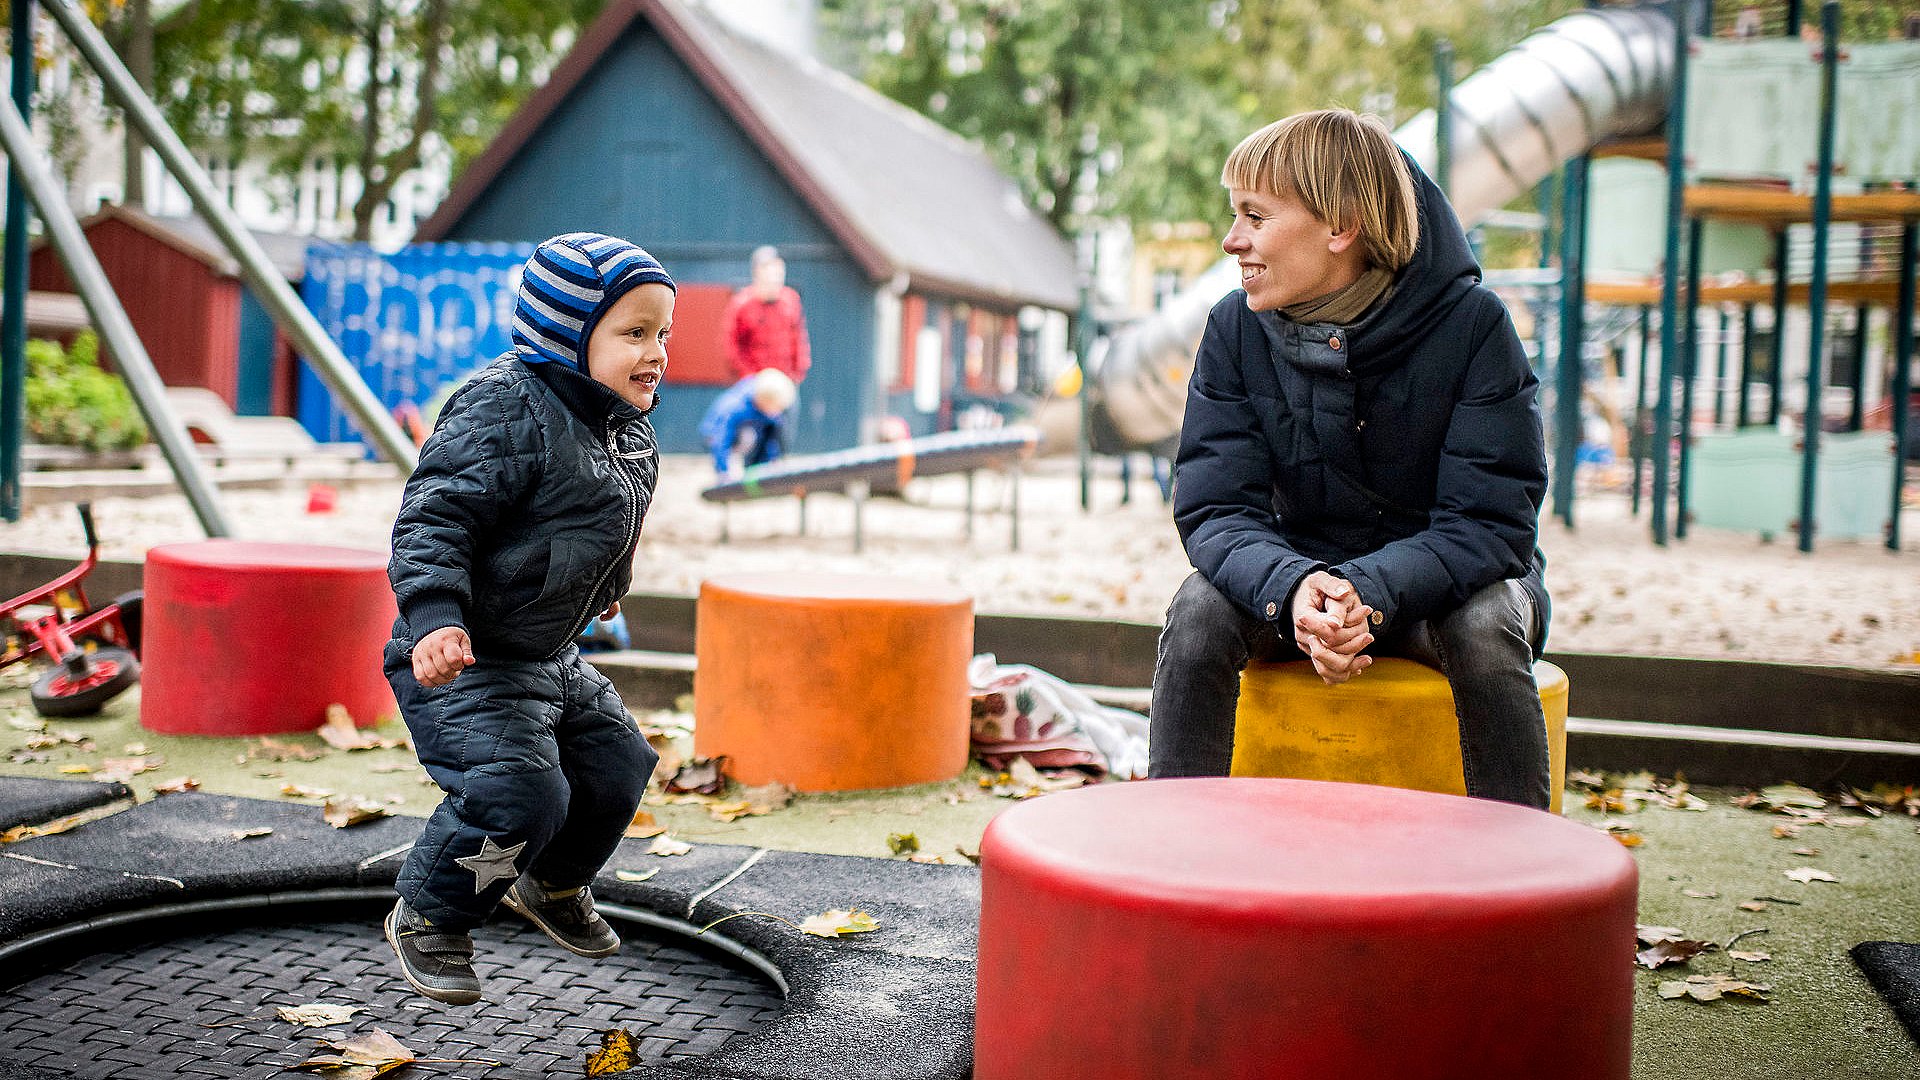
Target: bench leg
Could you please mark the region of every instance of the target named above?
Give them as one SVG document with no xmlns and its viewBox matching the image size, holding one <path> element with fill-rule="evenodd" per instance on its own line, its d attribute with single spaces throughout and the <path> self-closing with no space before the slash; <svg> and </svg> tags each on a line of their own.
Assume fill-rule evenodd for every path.
<svg viewBox="0 0 1920 1080">
<path fill-rule="evenodd" d="M 965 531 L 966 539 L 971 543 L 975 535 L 975 507 L 976 479 L 977 471 L 971 469 L 966 472 Z"/>
<path fill-rule="evenodd" d="M 725 544 L 730 542 L 730 503 L 722 503 L 723 514 L 722 518 L 719 542 Z"/>
<path fill-rule="evenodd" d="M 846 493 L 852 499 L 854 514 L 853 551 L 857 554 L 864 553 L 864 508 L 870 491 L 869 484 L 864 481 L 857 481 L 848 485 Z"/>
<path fill-rule="evenodd" d="M 798 522 L 799 535 L 804 537 L 807 533 L 807 494 L 803 492 L 798 495 L 798 505 L 799 509 Z"/>
<path fill-rule="evenodd" d="M 1009 468 L 1010 480 L 1010 503 L 1009 510 L 1011 537 L 1011 550 L 1017 552 L 1020 548 L 1020 529 L 1019 500 L 1021 468 L 1017 461 Z"/>
</svg>

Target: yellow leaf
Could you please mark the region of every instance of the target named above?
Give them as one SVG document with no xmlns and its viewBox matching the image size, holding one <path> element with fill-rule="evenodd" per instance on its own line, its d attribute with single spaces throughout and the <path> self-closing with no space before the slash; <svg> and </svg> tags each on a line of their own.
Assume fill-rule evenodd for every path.
<svg viewBox="0 0 1920 1080">
<path fill-rule="evenodd" d="M 650 879 L 659 872 L 659 868 L 655 867 L 639 872 L 624 870 L 616 870 L 615 875 L 618 880 L 626 882 L 642 882 Z"/>
<path fill-rule="evenodd" d="M 661 835 L 666 832 L 665 826 L 659 825 L 653 815 L 642 808 L 636 811 L 630 824 L 625 831 L 625 836 L 632 838 L 647 838 Z"/>
<path fill-rule="evenodd" d="M 638 1052 L 638 1037 L 627 1029 L 609 1029 L 601 1031 L 601 1046 L 586 1057 L 585 1070 L 588 1077 L 604 1076 L 635 1068 L 640 1064 Z"/>
<path fill-rule="evenodd" d="M 829 938 L 858 933 L 870 932 L 879 929 L 879 923 L 867 912 L 856 910 L 834 909 L 821 914 L 810 916 L 799 925 L 804 933 Z"/>
<path fill-rule="evenodd" d="M 897 856 L 913 854 L 919 850 L 920 845 L 916 833 L 893 833 L 888 835 L 887 842 L 888 846 L 893 855 Z"/>
<path fill-rule="evenodd" d="M 76 775 L 90 774 L 93 770 L 90 766 L 82 765 L 69 765 L 60 767 L 59 772 L 63 774 Z"/>
<path fill-rule="evenodd" d="M 332 1026 L 348 1022 L 355 1012 L 364 1011 L 365 1006 L 316 1003 L 298 1006 L 277 1006 L 275 1012 L 282 1020 L 308 1027 L 321 1027 Z"/>
<path fill-rule="evenodd" d="M 329 745 L 342 751 L 353 751 L 384 748 L 398 744 L 359 728 L 346 708 L 339 703 L 327 705 L 324 722 L 317 731 L 320 738 Z"/>
</svg>

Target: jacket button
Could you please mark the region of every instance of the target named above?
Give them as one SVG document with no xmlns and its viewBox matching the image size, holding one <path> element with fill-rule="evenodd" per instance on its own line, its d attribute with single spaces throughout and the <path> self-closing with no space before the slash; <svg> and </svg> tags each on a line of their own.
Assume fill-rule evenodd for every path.
<svg viewBox="0 0 1920 1080">
<path fill-rule="evenodd" d="M 1272 618 L 1276 616 L 1277 612 L 1277 604 L 1271 601 L 1266 604 L 1265 613 L 1268 618 Z"/>
<path fill-rule="evenodd" d="M 1385 620 L 1385 616 L 1383 612 L 1376 610 L 1371 613 L 1370 620 L 1374 626 L 1382 625 Z"/>
<path fill-rule="evenodd" d="M 1337 351 L 1342 348 L 1341 340 L 1337 336 L 1330 336 L 1328 340 L 1328 345 L 1330 349 Z"/>
</svg>

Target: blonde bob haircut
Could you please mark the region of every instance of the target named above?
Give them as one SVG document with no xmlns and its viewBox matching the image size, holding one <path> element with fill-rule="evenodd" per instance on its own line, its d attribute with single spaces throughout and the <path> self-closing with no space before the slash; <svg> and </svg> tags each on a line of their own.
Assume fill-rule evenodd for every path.
<svg viewBox="0 0 1920 1080">
<path fill-rule="evenodd" d="M 1294 115 L 1266 126 L 1243 140 L 1227 157 L 1221 181 L 1228 188 L 1298 199 L 1317 218 L 1342 231 L 1357 224 L 1362 252 L 1368 264 L 1397 272 L 1412 259 L 1418 239 L 1418 213 L 1413 179 L 1407 163 L 1382 120 L 1345 109 L 1327 109 Z"/>
</svg>

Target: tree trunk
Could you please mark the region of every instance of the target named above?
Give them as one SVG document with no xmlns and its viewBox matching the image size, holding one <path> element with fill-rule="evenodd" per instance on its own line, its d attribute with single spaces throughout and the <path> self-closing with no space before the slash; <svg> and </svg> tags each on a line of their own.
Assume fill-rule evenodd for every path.
<svg viewBox="0 0 1920 1080">
<path fill-rule="evenodd" d="M 155 27 L 152 19 L 151 0 L 127 0 L 127 26 L 123 44 L 123 59 L 136 84 L 151 98 L 154 90 L 154 49 Z M 132 122 L 123 117 L 124 141 L 124 163 L 122 205 L 145 210 L 144 158 L 147 145 Z"/>
<path fill-rule="evenodd" d="M 362 182 L 363 193 L 353 209 L 354 228 L 353 239 L 363 242 L 371 240 L 372 208 L 377 202 L 370 203 L 368 196 L 375 187 L 379 155 L 378 146 L 382 131 L 382 92 L 386 85 L 381 78 L 381 67 L 383 60 L 382 37 L 385 26 L 385 9 L 381 0 L 371 0 L 363 39 L 367 52 L 368 74 L 363 102 L 364 111 L 358 169 Z"/>
<path fill-rule="evenodd" d="M 444 46 L 449 24 L 449 0 L 427 0 L 423 9 L 419 43 L 421 62 L 420 72 L 415 91 L 415 108 L 406 143 L 384 156 L 363 152 L 363 191 L 355 207 L 356 240 L 370 241 L 374 215 L 389 197 L 401 178 L 419 164 L 425 137 L 433 131 L 437 116 L 437 101 Z"/>
</svg>

